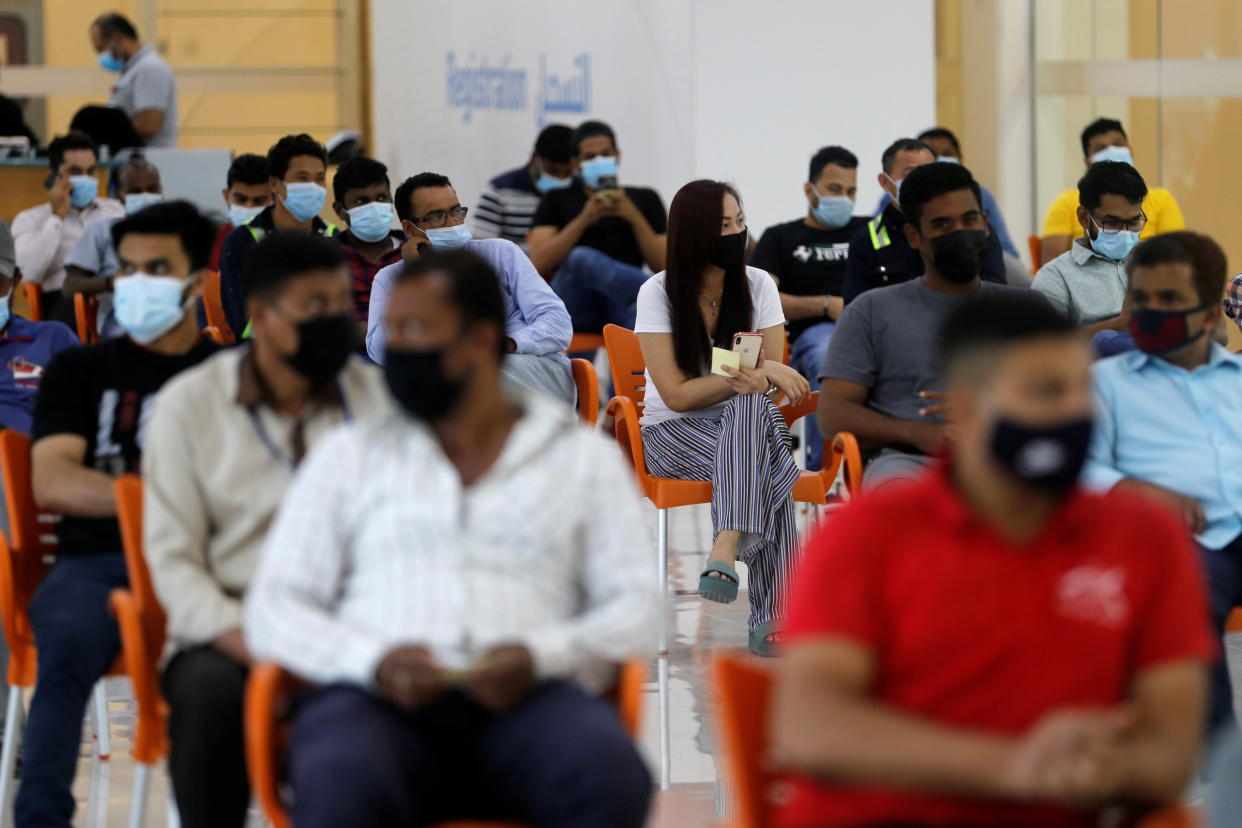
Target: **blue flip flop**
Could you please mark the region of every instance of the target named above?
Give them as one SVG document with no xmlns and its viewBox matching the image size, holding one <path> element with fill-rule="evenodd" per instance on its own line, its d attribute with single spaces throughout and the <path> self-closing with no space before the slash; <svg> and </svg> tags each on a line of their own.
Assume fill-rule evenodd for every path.
<svg viewBox="0 0 1242 828">
<path fill-rule="evenodd" d="M 719 561 L 715 561 L 708 565 L 700 575 L 699 588 L 699 594 L 703 599 L 724 604 L 731 603 L 737 599 L 740 577 L 735 569 L 727 564 Z M 711 577 L 712 572 L 718 573 L 724 577 Z"/>
<path fill-rule="evenodd" d="M 749 648 L 754 654 L 764 657 L 774 657 L 778 655 L 779 649 L 779 644 L 768 640 L 769 636 L 780 631 L 775 621 L 769 621 L 757 626 L 749 635 Z"/>
</svg>

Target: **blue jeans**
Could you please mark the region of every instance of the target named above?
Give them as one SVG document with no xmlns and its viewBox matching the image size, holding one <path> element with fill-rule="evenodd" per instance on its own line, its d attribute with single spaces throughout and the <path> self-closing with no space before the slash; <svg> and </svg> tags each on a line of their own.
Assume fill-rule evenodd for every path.
<svg viewBox="0 0 1242 828">
<path fill-rule="evenodd" d="M 41 826 L 70 827 L 75 805 L 72 788 L 82 734 L 83 717 L 95 683 L 108 672 L 120 649 L 119 629 L 107 606 L 111 590 L 129 586 L 125 562 L 120 553 L 61 557 L 42 581 L 28 607 L 37 650 L 37 683 L 31 703 L 24 741 L 22 778 L 16 801 L 16 825 L 22 828 Z"/>
<path fill-rule="evenodd" d="M 392 826 L 428 825 L 451 818 L 517 819 L 549 828 L 642 828 L 652 794 L 650 775 L 614 709 L 566 681 L 552 681 L 536 689 L 528 699 L 504 715 L 492 714 L 456 690 L 410 714 L 360 688 L 337 685 L 312 691 L 295 706 L 288 770 L 293 789 L 293 823 L 300 828 L 338 828 L 343 825 Z"/>
<path fill-rule="evenodd" d="M 637 293 L 650 276 L 641 268 L 620 262 L 593 248 L 578 245 L 573 249 L 559 267 L 551 283 L 553 289 L 563 301 L 571 317 L 574 331 L 600 332 L 606 324 L 615 324 L 633 330 L 635 323 Z"/>
<path fill-rule="evenodd" d="M 820 389 L 819 373 L 828 345 L 837 323 L 830 321 L 824 321 L 804 330 L 791 345 L 790 360 L 791 366 L 809 380 L 811 391 Z M 817 418 L 814 414 L 805 419 L 806 457 L 808 470 L 817 471 L 822 467 L 823 439 L 818 426 Z"/>
<path fill-rule="evenodd" d="M 1223 639 L 1226 622 L 1231 611 L 1242 602 L 1242 535 L 1226 546 L 1218 550 L 1200 549 L 1208 584 L 1212 629 Z M 1223 732 L 1220 728 L 1233 725 L 1234 719 L 1231 684 L 1226 657 L 1222 652 L 1212 670 L 1210 681 L 1209 734 Z"/>
</svg>

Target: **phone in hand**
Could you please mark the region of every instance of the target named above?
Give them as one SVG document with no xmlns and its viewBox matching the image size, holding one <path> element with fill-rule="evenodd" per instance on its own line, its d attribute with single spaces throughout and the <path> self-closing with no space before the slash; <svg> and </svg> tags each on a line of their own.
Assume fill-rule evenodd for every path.
<svg viewBox="0 0 1242 828">
<path fill-rule="evenodd" d="M 751 371 L 757 367 L 760 353 L 763 346 L 763 335 L 755 332 L 739 332 L 734 335 L 732 350 L 740 355 L 740 367 Z"/>
<path fill-rule="evenodd" d="M 52 170 L 45 179 L 43 183 L 45 190 L 50 190 L 59 178 L 60 174 L 58 170 Z"/>
<path fill-rule="evenodd" d="M 596 191 L 611 190 L 619 189 L 618 177 L 614 175 L 599 176 L 599 184 Z"/>
</svg>

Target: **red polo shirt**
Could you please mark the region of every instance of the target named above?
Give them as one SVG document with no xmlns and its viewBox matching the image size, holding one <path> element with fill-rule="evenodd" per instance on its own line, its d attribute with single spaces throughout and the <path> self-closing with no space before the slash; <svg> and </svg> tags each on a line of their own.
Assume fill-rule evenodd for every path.
<svg viewBox="0 0 1242 828">
<path fill-rule="evenodd" d="M 790 642 L 828 636 L 849 638 L 867 647 L 877 659 L 871 695 L 876 701 L 945 725 L 1017 737 L 1052 710 L 1064 707 L 1110 707 L 1124 701 L 1134 677 L 1153 666 L 1185 658 L 1208 662 L 1215 655 L 1202 569 L 1184 528 L 1161 508 L 1122 494 L 1072 493 L 1028 546 L 1004 540 L 967 507 L 942 469 L 908 485 L 884 488 L 847 506 L 810 540 L 803 563 L 794 580 L 787 619 Z M 794 797 L 779 813 L 780 828 L 798 828 L 895 823 L 1012 826 L 1094 826 L 1093 815 L 1050 806 L 842 786 L 800 778 L 794 780 Z"/>
</svg>

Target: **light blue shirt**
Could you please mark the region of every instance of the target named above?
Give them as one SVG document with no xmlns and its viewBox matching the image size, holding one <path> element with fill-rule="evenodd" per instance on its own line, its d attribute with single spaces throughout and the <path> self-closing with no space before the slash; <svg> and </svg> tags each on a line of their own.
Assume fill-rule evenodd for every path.
<svg viewBox="0 0 1242 828">
<path fill-rule="evenodd" d="M 569 314 L 561 300 L 534 267 L 525 253 L 511 241 L 495 238 L 470 240 L 464 248 L 486 260 L 498 276 L 506 304 L 506 336 L 516 343 L 516 353 L 542 355 L 560 355 L 567 368 L 569 364 L 563 353 L 569 346 L 573 331 Z M 397 262 L 379 270 L 372 284 L 366 337 L 367 353 L 375 361 L 382 364 L 385 345 L 383 318 L 394 280 L 405 266 L 403 262 Z"/>
<path fill-rule="evenodd" d="M 1085 475 L 1088 487 L 1109 490 L 1124 478 L 1136 478 L 1197 499 L 1205 512 L 1206 528 L 1196 538 L 1204 548 L 1222 549 L 1242 533 L 1242 361 L 1217 343 L 1212 344 L 1208 363 L 1189 372 L 1138 350 L 1100 361 L 1093 366 L 1097 411 L 1096 427 Z"/>
</svg>

